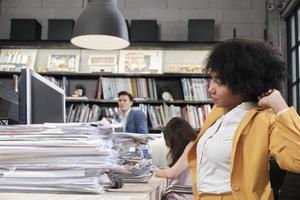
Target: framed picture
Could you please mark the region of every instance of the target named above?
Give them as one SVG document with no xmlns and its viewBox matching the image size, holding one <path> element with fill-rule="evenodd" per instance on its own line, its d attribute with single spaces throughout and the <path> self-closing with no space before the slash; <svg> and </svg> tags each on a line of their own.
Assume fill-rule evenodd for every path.
<svg viewBox="0 0 300 200">
<path fill-rule="evenodd" d="M 171 73 L 201 73 L 199 74 L 204 73 L 204 69 L 205 67 L 204 65 L 194 64 L 167 64 L 165 67 L 164 72 Z"/>
<path fill-rule="evenodd" d="M 88 59 L 88 63 L 89 71 L 94 72 L 117 72 L 117 55 L 115 54 L 96 54 L 94 55 L 89 55 Z"/>
<path fill-rule="evenodd" d="M 47 64 L 48 71 L 70 71 L 75 72 L 79 71 L 79 55 L 71 54 L 59 55 L 61 54 L 51 54 L 53 55 L 49 55 L 48 60 L 48 66 Z"/>
<path fill-rule="evenodd" d="M 160 50 L 121 50 L 120 53 L 119 68 L 119 72 L 122 73 L 161 73 L 162 71 L 162 51 Z"/>
<path fill-rule="evenodd" d="M 20 71 L 22 67 L 27 67 L 33 69 L 34 69 L 36 60 L 37 52 L 37 50 L 31 49 L 1 49 L 0 52 L 0 70 L 3 71 Z"/>
<path fill-rule="evenodd" d="M 207 58 L 210 52 L 209 48 L 206 50 L 186 50 L 182 51 L 176 50 L 167 50 L 165 56 L 166 54 L 166 62 L 164 63 L 163 70 L 164 73 L 204 73 L 204 71 L 206 64 Z"/>
</svg>

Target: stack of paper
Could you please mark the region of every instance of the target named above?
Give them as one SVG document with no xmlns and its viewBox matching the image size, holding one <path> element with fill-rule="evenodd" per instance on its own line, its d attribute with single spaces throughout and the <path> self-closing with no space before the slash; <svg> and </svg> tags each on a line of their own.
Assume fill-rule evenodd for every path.
<svg viewBox="0 0 300 200">
<path fill-rule="evenodd" d="M 117 168 L 111 169 L 122 178 L 124 182 L 147 182 L 151 177 L 153 173 L 154 168 L 152 164 L 151 155 L 150 149 L 147 144 L 149 139 L 155 139 L 147 134 L 121 133 L 114 133 L 114 148 L 119 154 L 123 162 L 122 165 Z"/>
<path fill-rule="evenodd" d="M 104 191 L 105 187 L 112 183 L 106 173 L 112 168 L 116 168 L 120 163 L 118 152 L 113 149 L 113 142 L 111 138 L 112 128 L 108 126 L 103 127 L 87 124 L 46 124 L 42 125 L 0 126 L 0 190 L 36 191 L 41 192 L 69 192 L 98 193 Z"/>
</svg>

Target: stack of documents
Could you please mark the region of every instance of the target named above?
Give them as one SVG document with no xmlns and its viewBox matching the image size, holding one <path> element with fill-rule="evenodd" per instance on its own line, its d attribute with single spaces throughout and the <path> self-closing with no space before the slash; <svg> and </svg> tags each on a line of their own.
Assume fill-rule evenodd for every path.
<svg viewBox="0 0 300 200">
<path fill-rule="evenodd" d="M 4 126 L 0 126 L 0 190 L 7 191 L 12 191 L 16 190 L 21 191 L 50 192 L 69 192 L 92 193 L 99 193 L 104 191 L 107 186 L 112 184 L 106 173 L 112 168 L 116 168 L 121 163 L 118 152 L 113 149 L 112 132 L 112 128 L 108 126 L 97 126 L 89 124 L 80 124 L 54 124 L 32 125 Z"/>
<path fill-rule="evenodd" d="M 123 180 L 125 182 L 148 182 L 151 177 L 153 173 L 154 168 L 152 164 L 151 155 L 150 149 L 147 144 L 149 139 L 155 139 L 147 134 L 121 133 L 113 133 L 114 139 L 113 138 L 114 144 L 114 148 L 118 153 L 122 161 L 122 165 L 117 168 L 111 169 L 114 173 L 119 175 Z"/>
</svg>

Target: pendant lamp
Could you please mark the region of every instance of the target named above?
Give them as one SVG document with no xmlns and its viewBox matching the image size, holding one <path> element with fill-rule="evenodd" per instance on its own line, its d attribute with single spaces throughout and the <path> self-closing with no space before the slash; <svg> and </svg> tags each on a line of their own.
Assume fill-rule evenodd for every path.
<svg viewBox="0 0 300 200">
<path fill-rule="evenodd" d="M 117 6 L 110 0 L 89 0 L 88 4 L 79 17 L 75 25 L 71 42 L 74 45 L 82 48 L 96 50 L 113 50 L 125 48 L 129 46 L 128 30 L 126 24 L 125 20 Z"/>
</svg>

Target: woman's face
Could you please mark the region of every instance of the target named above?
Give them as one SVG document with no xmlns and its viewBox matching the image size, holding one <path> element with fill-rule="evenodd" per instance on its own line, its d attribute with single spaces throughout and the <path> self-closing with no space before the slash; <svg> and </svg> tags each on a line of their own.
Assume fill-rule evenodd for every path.
<svg viewBox="0 0 300 200">
<path fill-rule="evenodd" d="M 209 94 L 213 102 L 216 106 L 226 108 L 224 109 L 230 110 L 237 106 L 238 105 L 242 102 L 242 99 L 240 95 L 238 94 L 233 94 L 231 89 L 226 85 L 221 83 L 221 81 L 219 78 L 217 73 L 213 72 L 212 71 L 211 76 L 212 78 L 210 82 L 208 92 L 209 90 Z"/>
</svg>

